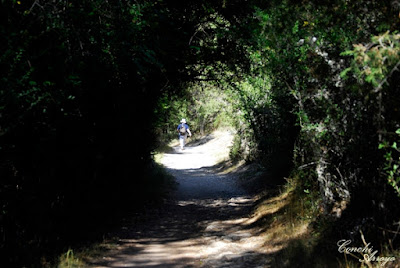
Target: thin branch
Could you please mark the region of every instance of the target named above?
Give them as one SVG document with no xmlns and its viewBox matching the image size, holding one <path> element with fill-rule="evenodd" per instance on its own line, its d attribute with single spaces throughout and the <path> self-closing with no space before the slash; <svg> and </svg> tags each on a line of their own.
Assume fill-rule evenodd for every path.
<svg viewBox="0 0 400 268">
<path fill-rule="evenodd" d="M 30 9 L 29 10 L 30 13 L 33 9 L 35 5 L 36 5 L 42 9 L 44 10 L 44 7 L 39 4 L 38 1 L 39 0 L 36 0 L 32 5 Z"/>
<path fill-rule="evenodd" d="M 199 28 L 191 37 L 189 41 L 188 45 L 190 45 L 194 37 L 200 30 Z"/>
<path fill-rule="evenodd" d="M 208 79 L 204 78 L 205 79 L 201 78 L 194 78 L 195 81 L 219 81 L 219 79 L 213 78 L 206 78 Z"/>
<path fill-rule="evenodd" d="M 365 238 L 362 231 L 360 229 L 361 238 L 365 246 L 367 247 L 368 245 L 366 242 Z M 368 260 L 364 258 L 364 263 L 370 268 L 372 268 L 373 267 L 370 261 L 371 260 Z"/>
<path fill-rule="evenodd" d="M 309 163 L 302 165 L 299 167 L 298 166 L 298 170 L 300 170 L 312 165 L 318 164 L 320 162 L 313 162 Z"/>
<path fill-rule="evenodd" d="M 396 234 L 400 234 L 399 229 L 398 231 L 394 231 L 380 227 L 378 227 L 378 228 L 387 232 L 392 233 L 398 235 Z"/>
<path fill-rule="evenodd" d="M 392 76 L 392 75 L 395 71 L 399 71 L 398 67 L 400 66 L 400 60 L 399 60 L 391 71 L 379 84 L 375 89 L 373 92 L 375 93 L 379 92 L 382 88 L 385 82 L 386 83 L 387 83 L 387 79 Z"/>
</svg>

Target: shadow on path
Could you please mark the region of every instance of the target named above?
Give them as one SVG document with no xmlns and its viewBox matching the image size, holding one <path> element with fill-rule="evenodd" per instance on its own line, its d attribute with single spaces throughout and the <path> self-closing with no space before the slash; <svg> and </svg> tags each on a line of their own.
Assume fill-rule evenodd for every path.
<svg viewBox="0 0 400 268">
<path fill-rule="evenodd" d="M 160 207 L 147 210 L 142 214 L 125 221 L 122 227 L 111 236 L 117 237 L 117 246 L 108 252 L 100 259 L 92 260 L 91 265 L 95 267 L 141 267 L 146 268 L 167 267 L 264 267 L 269 263 L 262 249 L 263 239 L 253 235 L 257 231 L 245 227 L 252 223 L 248 217 L 255 200 L 237 185 L 237 179 L 234 174 L 219 174 L 212 166 L 216 164 L 214 155 L 210 154 L 212 146 L 229 143 L 232 137 L 223 137 L 217 140 L 210 140 L 195 147 L 188 147 L 184 153 L 171 153 L 164 156 L 163 163 L 167 169 L 176 179 L 179 185 L 173 197 Z"/>
</svg>

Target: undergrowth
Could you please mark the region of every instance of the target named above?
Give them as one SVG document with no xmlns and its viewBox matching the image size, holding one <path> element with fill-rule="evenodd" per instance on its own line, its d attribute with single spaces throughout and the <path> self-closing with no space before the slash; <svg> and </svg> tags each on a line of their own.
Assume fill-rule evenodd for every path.
<svg viewBox="0 0 400 268">
<path fill-rule="evenodd" d="M 64 254 L 60 257 L 60 262 L 58 266 L 58 268 L 78 268 L 85 267 L 84 264 L 81 259 L 80 259 L 76 257 L 75 256 L 72 250 L 70 249 Z"/>
<path fill-rule="evenodd" d="M 176 185 L 174 178 L 159 164 L 154 161 L 151 166 L 144 175 L 145 176 L 140 197 L 141 200 L 136 200 L 139 198 L 134 196 L 124 198 L 126 203 L 126 204 L 120 204 L 121 208 L 116 205 L 114 208 L 115 214 L 112 218 L 113 225 L 102 228 L 102 234 L 97 234 L 96 238 L 89 239 L 81 244 L 76 244 L 72 245 L 63 253 L 52 258 L 42 258 L 41 263 L 41 267 L 56 268 L 75 268 L 88 267 L 87 263 L 93 258 L 101 256 L 104 252 L 116 247 L 117 243 L 114 237 L 109 237 L 108 233 L 113 227 L 118 225 L 123 219 L 129 215 L 136 215 L 141 213 L 150 207 L 158 206 L 164 202 Z M 135 204 L 135 207 L 126 208 L 128 204 Z M 96 225 L 102 225 L 102 222 L 97 222 Z"/>
<path fill-rule="evenodd" d="M 264 192 L 260 197 L 253 216 L 254 224 L 262 226 L 262 235 L 265 239 L 264 247 L 271 256 L 272 260 L 272 267 L 341 267 L 345 268 L 366 267 L 370 268 L 381 267 L 399 267 L 399 252 L 390 248 L 390 244 L 373 246 L 360 230 L 359 236 L 362 243 L 358 245 L 356 241 L 348 240 L 347 248 L 364 248 L 371 249 L 368 256 L 358 253 L 350 253 L 340 252 L 339 245 L 342 239 L 341 234 L 334 231 L 335 219 L 323 213 L 320 197 L 317 192 L 299 177 L 293 176 L 273 194 L 269 191 Z"/>
</svg>

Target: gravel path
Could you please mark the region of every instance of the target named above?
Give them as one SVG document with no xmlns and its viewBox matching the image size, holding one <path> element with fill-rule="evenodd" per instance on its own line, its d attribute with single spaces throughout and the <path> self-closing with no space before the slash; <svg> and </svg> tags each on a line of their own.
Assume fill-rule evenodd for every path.
<svg viewBox="0 0 400 268">
<path fill-rule="evenodd" d="M 252 220 L 248 215 L 255 200 L 237 185 L 237 180 L 234 173 L 223 174 L 215 165 L 228 156 L 228 147 L 232 141 L 232 135 L 228 132 L 219 132 L 188 147 L 182 152 L 175 147 L 173 152 L 164 155 L 162 162 L 169 172 L 175 176 L 179 185 L 172 199 L 160 208 L 147 211 L 147 215 L 142 215 L 140 221 L 134 219 L 128 220 L 118 233 L 118 246 L 108 252 L 101 259 L 92 262 L 92 267 L 140 267 L 145 268 L 168 267 L 227 267 L 231 268 L 240 267 L 268 267 L 268 260 L 262 246 L 265 241 L 259 236 L 254 234 L 258 231 L 251 226 Z"/>
</svg>

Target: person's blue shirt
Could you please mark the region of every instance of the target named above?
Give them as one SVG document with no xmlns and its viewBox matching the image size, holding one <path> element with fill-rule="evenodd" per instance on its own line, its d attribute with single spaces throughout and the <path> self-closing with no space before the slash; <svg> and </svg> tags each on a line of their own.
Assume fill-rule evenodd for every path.
<svg viewBox="0 0 400 268">
<path fill-rule="evenodd" d="M 187 131 L 189 128 L 189 127 L 186 123 L 182 123 L 178 125 L 177 130 L 179 131 L 182 125 L 184 126 Z M 180 131 L 179 134 L 180 135 L 181 135 Z"/>
</svg>

